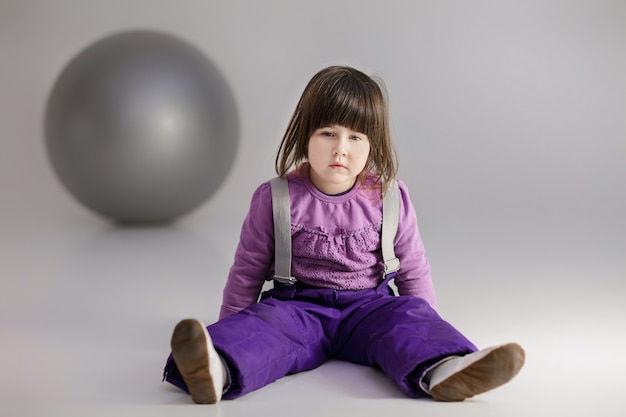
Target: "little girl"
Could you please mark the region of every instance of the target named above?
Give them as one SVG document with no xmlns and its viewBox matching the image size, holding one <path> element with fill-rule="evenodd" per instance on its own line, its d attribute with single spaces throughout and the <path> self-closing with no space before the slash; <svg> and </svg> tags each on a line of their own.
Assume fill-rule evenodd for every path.
<svg viewBox="0 0 626 417">
<path fill-rule="evenodd" d="M 436 299 L 428 263 L 418 229 L 415 211 L 404 183 L 396 180 L 397 162 L 390 135 L 388 109 L 381 85 L 372 78 L 354 68 L 335 66 L 319 71 L 306 86 L 284 135 L 276 159 L 276 169 L 279 176 L 287 179 L 290 201 L 293 282 L 275 280 L 273 289 L 261 293 L 264 282 L 274 279 L 275 245 L 270 181 L 261 184 L 253 195 L 250 210 L 243 224 L 240 240 L 224 291 L 219 321 L 207 327 L 198 320 L 187 318 L 176 325 L 171 340 L 172 353 L 166 364 L 164 379 L 190 393 L 195 403 L 218 403 L 222 398 L 233 399 L 260 388 L 286 375 L 316 368 L 332 358 L 379 368 L 409 397 L 428 396 L 440 401 L 460 401 L 504 384 L 517 374 L 524 362 L 524 350 L 517 344 L 511 343 L 479 350 L 465 337 L 436 313 Z M 401 267 L 395 274 L 384 275 L 381 248 L 382 199 L 395 180 L 399 188 L 400 210 L 394 248 Z M 389 290 L 388 283 L 393 276 L 399 293 L 397 297 Z"/>
</svg>

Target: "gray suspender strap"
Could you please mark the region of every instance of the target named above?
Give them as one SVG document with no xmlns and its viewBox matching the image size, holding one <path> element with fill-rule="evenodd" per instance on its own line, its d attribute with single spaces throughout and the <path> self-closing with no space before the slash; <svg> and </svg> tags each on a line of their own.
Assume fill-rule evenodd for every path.
<svg viewBox="0 0 626 417">
<path fill-rule="evenodd" d="M 275 246 L 275 271 L 274 280 L 287 285 L 292 285 L 297 281 L 296 278 L 291 276 L 291 228 L 290 205 L 288 182 L 286 178 L 275 177 L 271 181 L 271 187 L 273 211 L 274 234 Z"/>
<path fill-rule="evenodd" d="M 394 247 L 394 243 L 399 221 L 400 203 L 399 188 L 395 178 L 390 184 L 383 200 L 383 216 L 381 238 L 381 246 L 384 265 L 384 276 L 398 271 L 400 267 L 400 260 L 395 256 Z"/>
<path fill-rule="evenodd" d="M 290 200 L 287 180 L 276 176 L 271 181 L 275 246 L 275 271 L 274 280 L 287 285 L 292 285 L 298 280 L 291 275 L 291 233 Z M 395 256 L 394 243 L 399 221 L 399 211 L 400 204 L 399 189 L 396 180 L 391 182 L 383 201 L 383 216 L 381 238 L 381 246 L 384 263 L 384 276 L 398 271 L 400 267 L 400 260 Z"/>
</svg>

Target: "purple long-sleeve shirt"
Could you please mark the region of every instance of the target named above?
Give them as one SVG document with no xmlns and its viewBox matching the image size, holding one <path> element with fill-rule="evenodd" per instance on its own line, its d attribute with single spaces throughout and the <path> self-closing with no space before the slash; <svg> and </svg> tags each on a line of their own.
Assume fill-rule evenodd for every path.
<svg viewBox="0 0 626 417">
<path fill-rule="evenodd" d="M 291 206 L 292 260 L 292 275 L 304 284 L 341 290 L 357 290 L 376 287 L 381 281 L 383 272 L 380 236 L 382 221 L 382 202 L 374 192 L 361 185 L 360 180 L 349 192 L 336 196 L 329 196 L 316 189 L 306 175 L 300 175 L 298 170 L 288 174 Z M 265 281 L 272 279 L 274 272 L 274 238 L 271 189 L 269 181 L 260 185 L 253 194 L 249 212 L 243 223 L 240 239 L 224 290 L 220 319 L 228 316 L 256 303 Z M 400 218 L 394 246 L 395 252 L 400 261 L 400 270 L 394 281 L 400 294 L 423 298 L 436 309 L 436 297 L 430 273 L 430 268 L 419 233 L 415 211 L 404 183 L 398 180 L 400 192 Z"/>
</svg>

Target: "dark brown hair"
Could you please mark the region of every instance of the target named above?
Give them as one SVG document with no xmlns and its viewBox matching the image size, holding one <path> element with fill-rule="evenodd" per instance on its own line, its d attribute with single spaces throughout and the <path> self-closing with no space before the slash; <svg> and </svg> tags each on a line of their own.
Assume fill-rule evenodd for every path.
<svg viewBox="0 0 626 417">
<path fill-rule="evenodd" d="M 336 125 L 366 134 L 370 142 L 370 153 L 363 173 L 371 172 L 376 177 L 375 186 L 380 185 L 383 196 L 390 182 L 395 179 L 397 172 L 397 157 L 391 138 L 388 109 L 383 82 L 375 79 L 354 68 L 343 66 L 331 66 L 320 71 L 314 75 L 305 88 L 293 114 L 282 140 L 275 161 L 276 173 L 283 178 L 288 171 L 306 160 L 309 138 L 319 128 Z M 365 181 L 365 175 L 360 179 Z"/>
</svg>

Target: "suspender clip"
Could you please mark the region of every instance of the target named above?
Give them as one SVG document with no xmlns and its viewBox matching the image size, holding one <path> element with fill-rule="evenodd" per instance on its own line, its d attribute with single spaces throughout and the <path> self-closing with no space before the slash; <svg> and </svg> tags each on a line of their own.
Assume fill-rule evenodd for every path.
<svg viewBox="0 0 626 417">
<path fill-rule="evenodd" d="M 400 269 L 400 262 L 398 258 L 396 257 L 397 258 L 390 259 L 384 262 L 384 271 L 385 275 L 396 272 Z"/>
<path fill-rule="evenodd" d="M 289 286 L 293 286 L 297 282 L 296 278 L 291 276 L 287 277 L 278 275 L 274 275 L 273 279 L 277 282 L 281 284 Z"/>
</svg>

